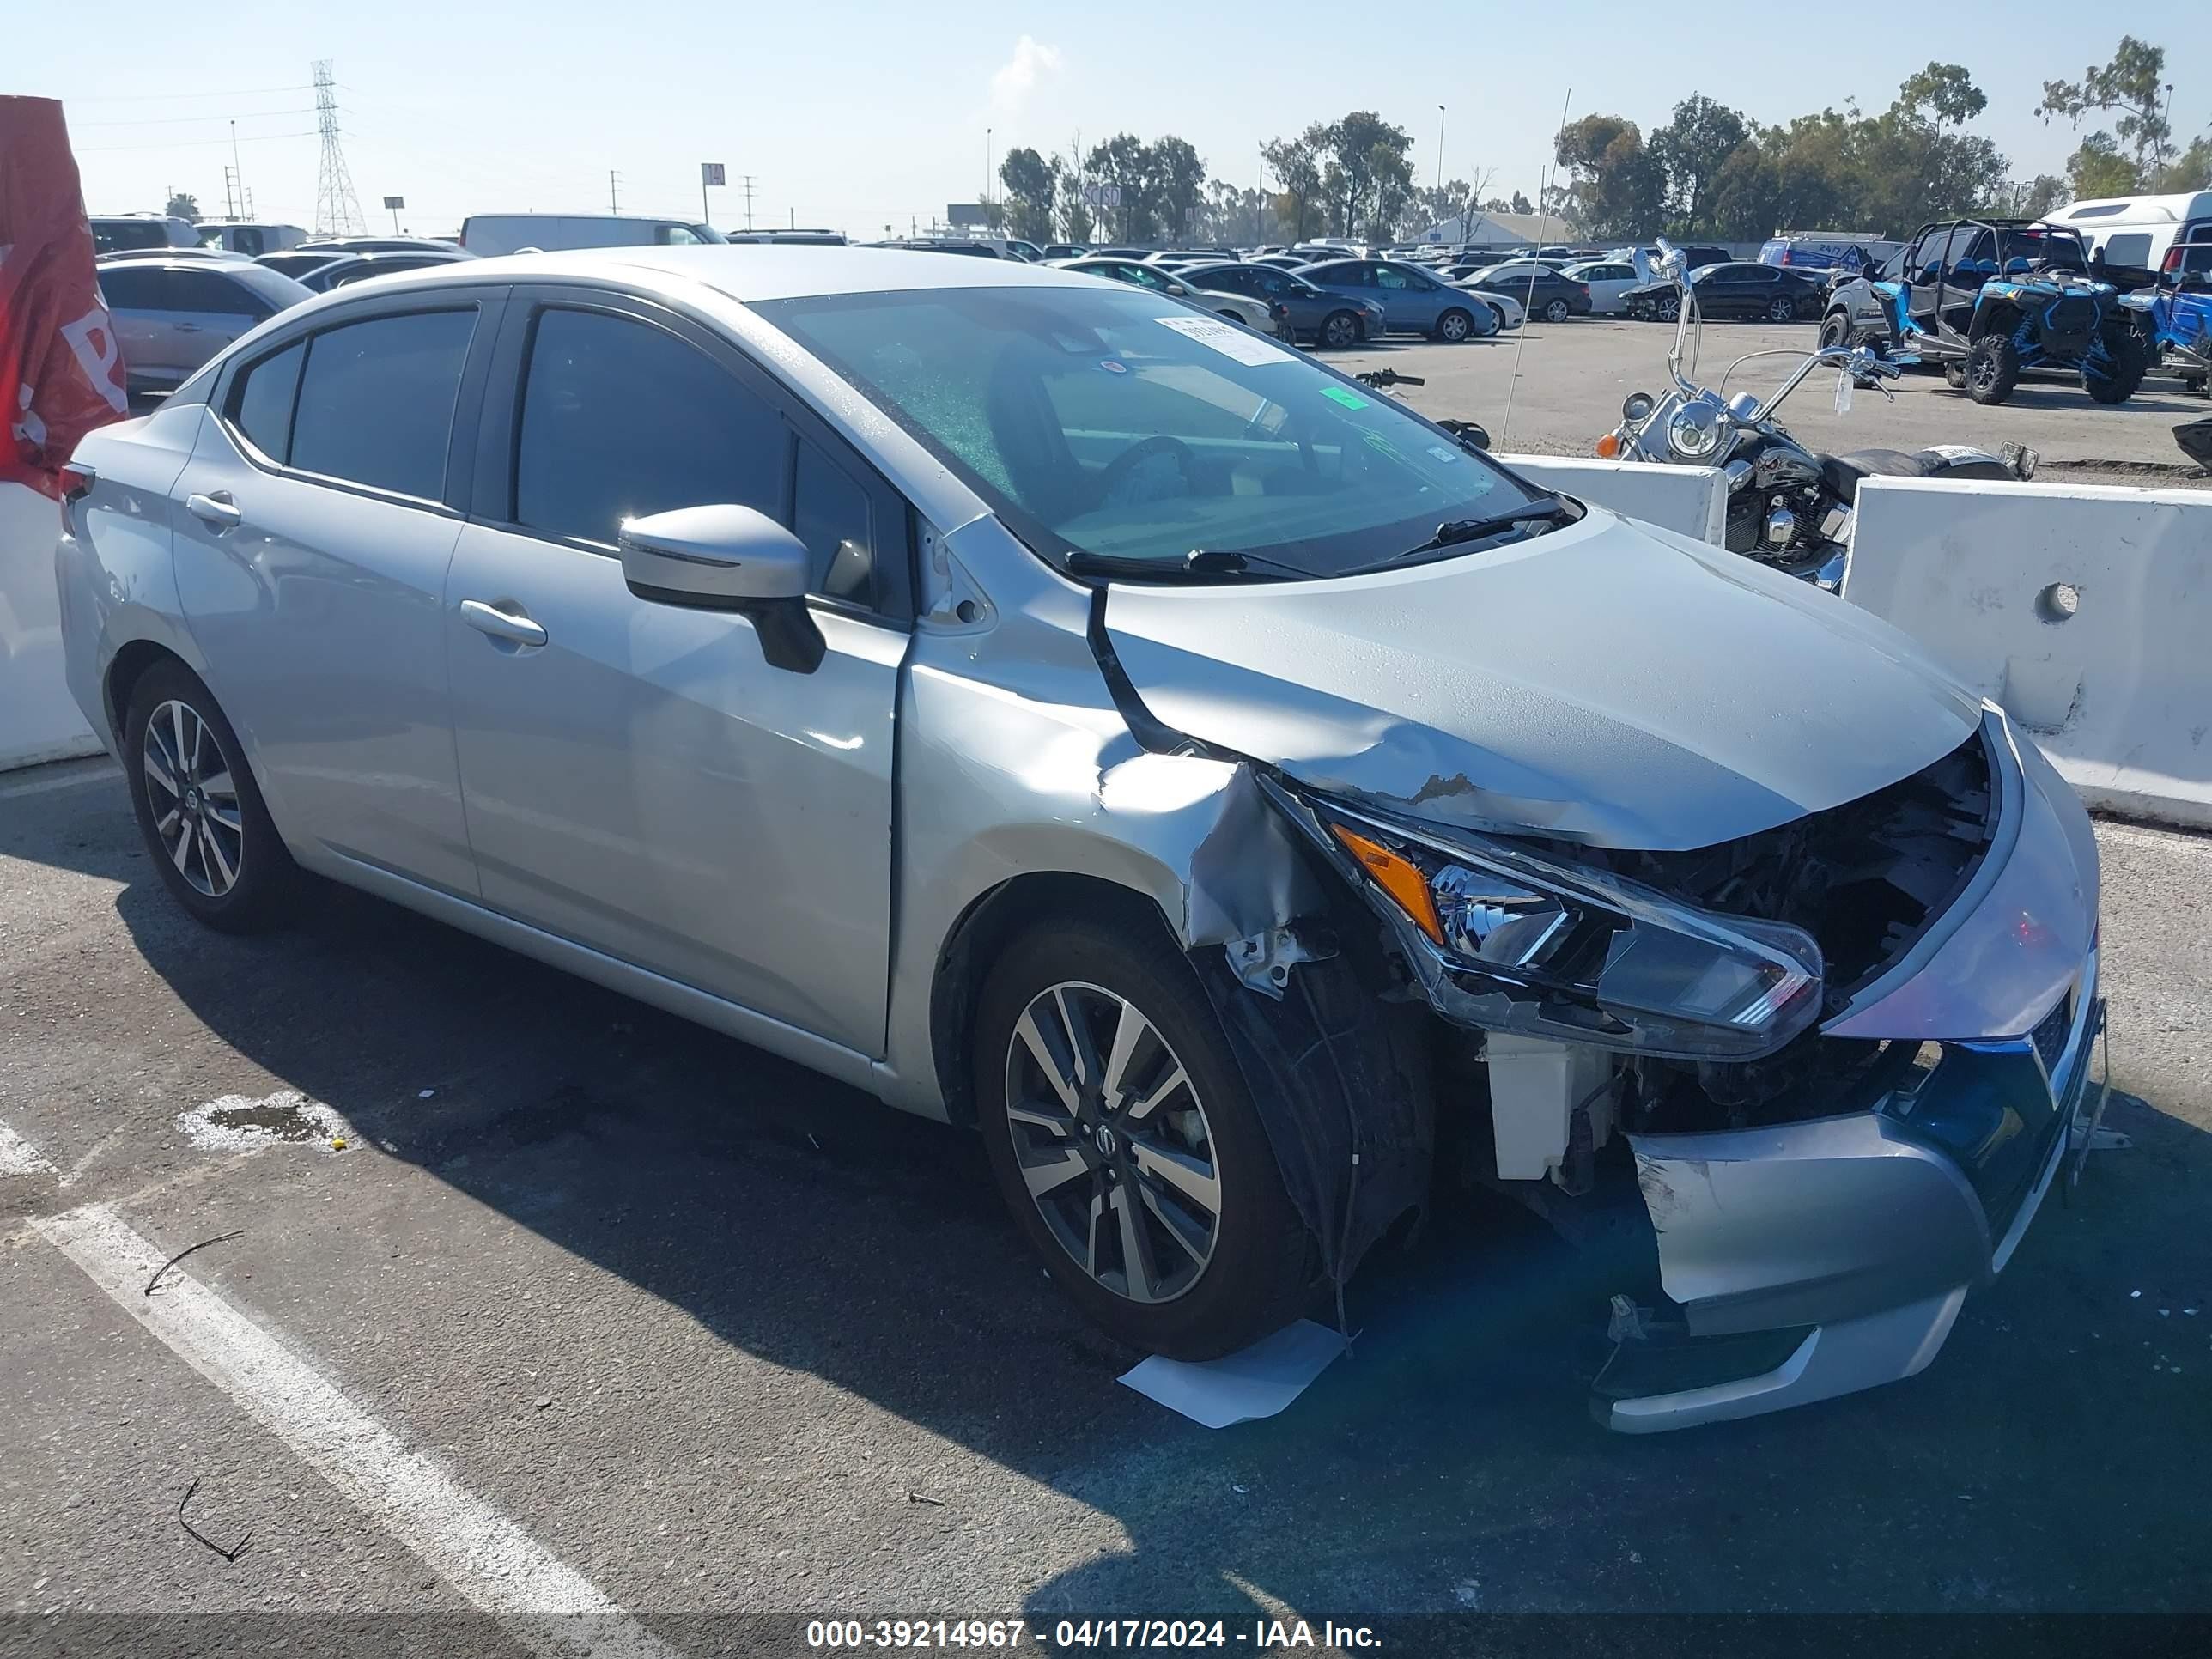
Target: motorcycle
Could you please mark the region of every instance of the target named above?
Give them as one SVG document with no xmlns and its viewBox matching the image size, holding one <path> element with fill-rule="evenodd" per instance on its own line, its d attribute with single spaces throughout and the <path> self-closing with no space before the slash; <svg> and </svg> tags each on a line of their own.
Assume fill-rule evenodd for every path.
<svg viewBox="0 0 2212 1659">
<path fill-rule="evenodd" d="M 1600 458 L 1718 467 L 1729 477 L 1725 547 L 1833 592 L 1840 586 L 1855 514 L 1858 483 L 1869 476 L 2025 480 L 2033 476 L 2039 456 L 2021 445 L 2007 443 L 1996 455 L 1966 446 L 1936 446 L 1911 453 L 1883 448 L 1832 455 L 1814 452 L 1794 438 L 1774 417 L 1780 405 L 1815 369 L 1837 368 L 1836 408 L 1846 411 L 1855 389 L 1869 389 L 1894 402 L 1885 382 L 1901 375 L 1905 363 L 1863 346 L 1814 349 L 1768 399 L 1746 391 L 1725 397 L 1729 375 L 1753 359 L 1799 355 L 1790 350 L 1753 351 L 1730 363 L 1715 390 L 1693 380 L 1703 327 L 1684 257 L 1662 240 L 1660 269 L 1680 295 L 1676 333 L 1667 362 L 1674 389 L 1658 397 L 1638 391 L 1623 401 L 1621 423 L 1595 445 Z"/>
</svg>

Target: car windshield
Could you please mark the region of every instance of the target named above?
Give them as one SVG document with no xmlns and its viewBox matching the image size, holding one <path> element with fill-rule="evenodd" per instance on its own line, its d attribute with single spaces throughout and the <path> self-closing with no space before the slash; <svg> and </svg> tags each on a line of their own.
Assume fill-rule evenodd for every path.
<svg viewBox="0 0 2212 1659">
<path fill-rule="evenodd" d="M 1243 327 L 1134 289 L 991 286 L 760 301 L 754 309 L 827 363 L 950 466 L 1035 550 L 1064 565 L 1079 551 L 1178 575 L 1193 551 L 1241 556 L 1279 574 L 1331 575 L 1392 557 L 1427 541 L 1444 521 L 1488 519 L 1536 499 L 1535 493 L 1394 402 Z"/>
</svg>

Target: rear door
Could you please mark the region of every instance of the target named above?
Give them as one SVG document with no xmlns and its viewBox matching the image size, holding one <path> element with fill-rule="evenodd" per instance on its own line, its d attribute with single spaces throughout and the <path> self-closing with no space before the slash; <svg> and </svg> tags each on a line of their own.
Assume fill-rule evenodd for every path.
<svg viewBox="0 0 2212 1659">
<path fill-rule="evenodd" d="M 549 287 L 519 292 L 509 306 L 478 453 L 475 495 L 446 591 L 445 627 L 468 827 L 486 904 L 548 932 L 871 1055 L 882 1054 L 890 913 L 892 720 L 912 612 L 908 509 L 860 458 L 723 337 L 650 301 L 599 290 Z M 815 555 L 811 611 L 828 646 L 812 673 L 771 665 L 749 617 L 642 599 L 627 588 L 614 543 L 622 518 L 712 502 L 750 505 L 793 528 Z"/>
<path fill-rule="evenodd" d="M 455 765 L 441 614 L 446 574 L 463 520 L 455 505 L 473 447 L 456 435 L 472 431 L 497 291 L 445 289 L 430 297 L 386 298 L 327 313 L 313 332 L 280 337 L 224 371 L 196 449 L 174 492 L 190 501 L 177 519 L 175 561 L 181 606 L 209 665 L 211 688 L 241 734 L 288 843 L 315 860 L 345 860 L 466 896 L 476 891 Z"/>
<path fill-rule="evenodd" d="M 274 313 L 275 307 L 225 272 L 212 269 L 165 271 L 166 315 L 173 319 L 181 367 L 187 371 L 196 369 Z"/>
</svg>

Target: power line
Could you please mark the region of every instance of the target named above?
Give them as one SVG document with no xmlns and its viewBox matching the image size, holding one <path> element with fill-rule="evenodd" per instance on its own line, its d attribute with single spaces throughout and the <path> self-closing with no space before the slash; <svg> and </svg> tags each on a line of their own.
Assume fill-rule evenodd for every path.
<svg viewBox="0 0 2212 1659">
<path fill-rule="evenodd" d="M 137 103 L 185 100 L 192 99 L 251 97 L 314 89 L 308 82 L 296 85 L 260 88 L 220 91 L 198 91 L 174 94 L 110 94 L 88 97 L 70 96 L 64 101 L 71 105 L 125 101 Z"/>
<path fill-rule="evenodd" d="M 124 153 L 142 153 L 152 150 L 168 150 L 181 148 L 228 147 L 232 140 L 225 138 L 116 146 L 72 147 L 75 154 Z M 315 130 L 289 133 L 242 136 L 236 141 L 240 143 L 278 141 L 319 136 Z"/>
<path fill-rule="evenodd" d="M 311 106 L 277 111 L 246 112 L 234 118 L 221 115 L 119 119 L 71 123 L 73 126 L 82 128 L 122 125 L 176 125 L 212 122 L 230 118 L 270 118 L 315 112 Z"/>
</svg>

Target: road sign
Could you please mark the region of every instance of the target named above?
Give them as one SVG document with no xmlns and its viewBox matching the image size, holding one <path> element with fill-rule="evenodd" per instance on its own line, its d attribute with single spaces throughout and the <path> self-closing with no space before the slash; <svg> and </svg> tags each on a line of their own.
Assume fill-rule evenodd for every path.
<svg viewBox="0 0 2212 1659">
<path fill-rule="evenodd" d="M 702 162 L 701 166 L 702 186 L 723 187 L 726 183 L 726 164 Z"/>
<path fill-rule="evenodd" d="M 947 223 L 957 228 L 974 228 L 988 227 L 994 215 L 986 204 L 948 204 L 945 215 Z"/>
<path fill-rule="evenodd" d="M 1085 204 L 1092 207 L 1119 207 L 1121 204 L 1121 191 L 1120 186 L 1113 185 L 1090 184 L 1083 186 L 1080 194 Z"/>
<path fill-rule="evenodd" d="M 401 210 L 405 207 L 404 197 L 396 196 L 387 196 L 383 198 L 384 209 L 394 210 Z"/>
</svg>

